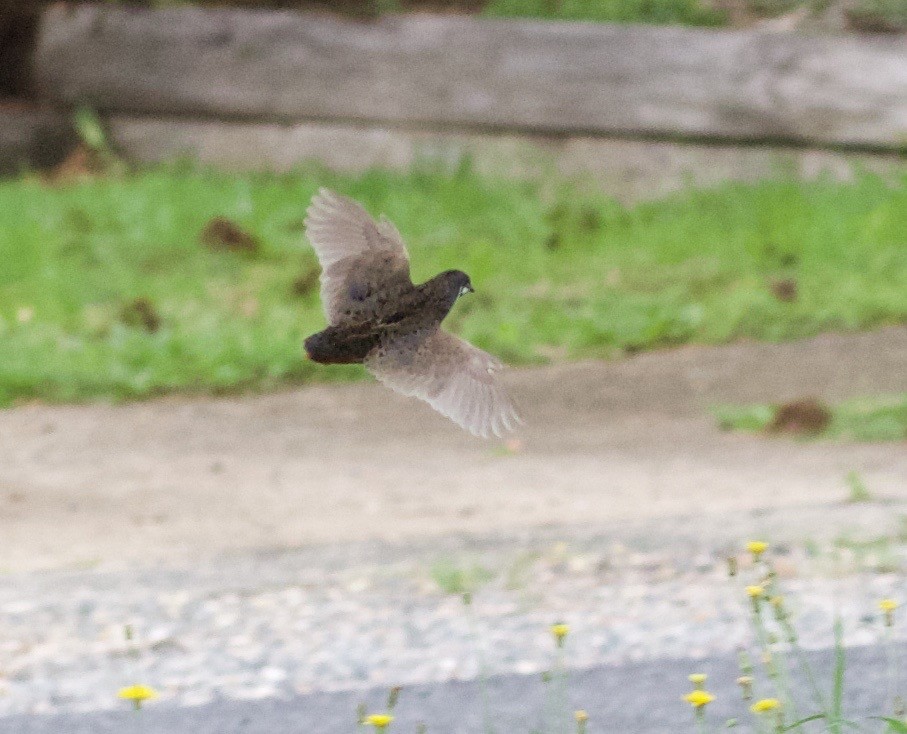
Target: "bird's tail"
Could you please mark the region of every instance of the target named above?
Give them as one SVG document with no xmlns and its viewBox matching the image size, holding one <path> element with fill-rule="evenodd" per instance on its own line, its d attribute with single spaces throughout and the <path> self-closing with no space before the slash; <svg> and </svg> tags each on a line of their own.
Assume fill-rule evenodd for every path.
<svg viewBox="0 0 907 734">
<path fill-rule="evenodd" d="M 332 326 L 307 338 L 304 342 L 304 348 L 309 359 L 324 364 L 339 364 L 362 363 L 366 356 L 378 344 L 378 334 L 372 331 L 365 333 L 354 330 L 348 330 L 341 327 Z"/>
</svg>

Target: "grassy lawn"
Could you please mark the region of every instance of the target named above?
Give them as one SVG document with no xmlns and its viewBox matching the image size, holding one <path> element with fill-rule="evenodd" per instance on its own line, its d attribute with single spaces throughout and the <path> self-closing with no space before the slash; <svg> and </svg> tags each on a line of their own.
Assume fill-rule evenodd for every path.
<svg viewBox="0 0 907 734">
<path fill-rule="evenodd" d="M 580 21 L 627 23 L 676 24 L 698 26 L 718 26 L 726 23 L 725 13 L 698 0 L 562 0 L 556 3 L 549 0 L 489 0 L 483 11 L 484 15 L 491 17 L 526 17 L 542 19 Z"/>
<path fill-rule="evenodd" d="M 694 26 L 746 26 L 758 21 L 783 15 L 799 15 L 799 24 L 824 17 L 824 21 L 818 22 L 817 27 L 828 24 L 830 2 L 826 0 L 741 0 L 734 4 L 712 0 L 489 0 L 482 11 L 486 16 L 524 17 L 555 20 L 622 23 L 675 24 Z M 836 4 L 843 12 L 840 19 L 833 22 L 841 26 L 836 29 L 866 32 L 907 32 L 907 2 L 903 0 L 846 0 Z"/>
<path fill-rule="evenodd" d="M 846 401 L 838 405 L 829 406 L 831 416 L 827 426 L 816 435 L 821 437 L 865 441 L 907 441 L 907 394 Z M 777 412 L 776 406 L 761 404 L 751 405 L 725 405 L 712 407 L 712 412 L 723 429 L 756 432 L 768 430 L 775 420 Z"/>
<path fill-rule="evenodd" d="M 907 3 L 903 0 L 737 0 L 731 3 L 724 0 L 105 0 L 111 4 L 163 8 L 189 4 L 216 7 L 270 8 L 329 11 L 367 18 L 404 12 L 466 13 L 489 17 L 532 18 L 542 20 L 700 26 L 710 27 L 717 26 L 745 27 L 765 19 L 786 15 L 797 16 L 796 25 L 814 26 L 822 32 L 829 32 L 829 22 L 836 32 L 847 30 L 863 32 L 907 32 Z M 48 6 L 53 0 L 32 0 Z"/>
<path fill-rule="evenodd" d="M 166 168 L 54 187 L 29 177 L 0 183 L 0 404 L 35 398 L 51 401 L 141 397 L 169 391 L 229 391 L 317 379 L 349 379 L 363 374 L 358 368 L 321 368 L 302 359 L 301 339 L 324 325 L 318 297 L 316 261 L 302 234 L 302 219 L 311 194 L 323 184 L 362 200 L 373 213 L 385 212 L 409 241 L 416 281 L 447 268 L 460 267 L 470 274 L 478 292 L 458 303 L 446 326 L 515 364 L 538 363 L 580 357 L 602 357 L 684 343 L 720 343 L 742 338 L 785 340 L 832 329 L 849 330 L 907 321 L 907 176 L 894 185 L 867 176 L 853 184 L 776 182 L 693 191 L 628 208 L 572 188 L 482 178 L 466 169 L 457 174 L 372 172 L 356 178 L 311 171 L 285 175 L 238 176 L 184 168 Z M 210 247 L 201 235 L 214 217 L 226 217 L 256 238 L 257 252 L 234 252 Z"/>
</svg>

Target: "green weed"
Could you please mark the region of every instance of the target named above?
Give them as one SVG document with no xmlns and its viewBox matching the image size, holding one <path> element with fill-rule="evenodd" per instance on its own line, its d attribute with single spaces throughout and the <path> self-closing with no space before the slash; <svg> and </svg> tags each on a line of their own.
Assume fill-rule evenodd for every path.
<svg viewBox="0 0 907 734">
<path fill-rule="evenodd" d="M 855 471 L 850 471 L 846 477 L 846 481 L 849 491 L 848 502 L 853 503 L 863 503 L 872 501 L 873 497 L 859 473 Z"/>
</svg>

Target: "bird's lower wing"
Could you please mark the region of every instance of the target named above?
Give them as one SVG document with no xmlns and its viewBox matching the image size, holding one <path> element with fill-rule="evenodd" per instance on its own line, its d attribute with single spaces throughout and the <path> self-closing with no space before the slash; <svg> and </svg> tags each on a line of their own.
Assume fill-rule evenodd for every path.
<svg viewBox="0 0 907 734">
<path fill-rule="evenodd" d="M 504 366 L 491 355 L 444 331 L 437 329 L 423 339 L 417 335 L 390 337 L 367 357 L 365 365 L 383 384 L 404 395 L 418 397 L 474 435 L 486 437 L 491 433 L 499 436 L 505 431 L 511 430 L 521 421 L 509 397 L 496 379 L 495 373 Z"/>
</svg>

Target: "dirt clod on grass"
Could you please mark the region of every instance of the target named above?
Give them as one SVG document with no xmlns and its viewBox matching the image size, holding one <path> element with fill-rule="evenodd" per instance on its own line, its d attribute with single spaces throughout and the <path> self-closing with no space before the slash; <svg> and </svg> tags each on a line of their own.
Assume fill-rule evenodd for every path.
<svg viewBox="0 0 907 734">
<path fill-rule="evenodd" d="M 819 434 L 827 428 L 832 418 L 832 414 L 829 407 L 815 398 L 804 398 L 782 404 L 777 407 L 774 418 L 767 428 L 768 432 L 781 432 L 803 434 Z"/>
<path fill-rule="evenodd" d="M 798 292 L 797 281 L 793 278 L 776 279 L 771 284 L 771 290 L 773 294 L 779 301 L 789 303 L 797 300 Z"/>
<path fill-rule="evenodd" d="M 243 229 L 236 223 L 225 217 L 213 217 L 206 225 L 200 234 L 199 239 L 202 245 L 212 250 L 240 252 L 255 254 L 260 248 L 260 242 L 256 237 Z"/>
<path fill-rule="evenodd" d="M 320 278 L 320 268 L 313 266 L 307 269 L 298 276 L 294 281 L 292 287 L 293 293 L 298 296 L 304 296 L 310 293 L 318 286 Z"/>
<path fill-rule="evenodd" d="M 897 34 L 907 32 L 907 7 L 892 0 L 887 3 L 883 0 L 876 2 L 869 1 L 854 8 L 848 8 L 845 13 L 848 28 L 861 33 L 888 34 Z"/>
<path fill-rule="evenodd" d="M 79 144 L 56 166 L 44 175 L 43 179 L 46 184 L 53 186 L 83 181 L 106 173 L 106 166 L 97 153 L 83 144 Z"/>
<path fill-rule="evenodd" d="M 134 328 L 140 328 L 150 333 L 154 333 L 158 331 L 161 325 L 161 318 L 151 301 L 146 298 L 140 297 L 124 305 L 121 311 L 120 318 L 123 323 Z"/>
</svg>

